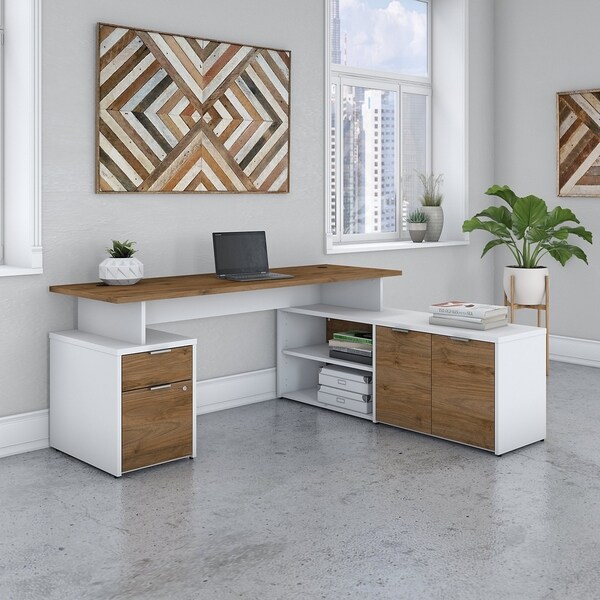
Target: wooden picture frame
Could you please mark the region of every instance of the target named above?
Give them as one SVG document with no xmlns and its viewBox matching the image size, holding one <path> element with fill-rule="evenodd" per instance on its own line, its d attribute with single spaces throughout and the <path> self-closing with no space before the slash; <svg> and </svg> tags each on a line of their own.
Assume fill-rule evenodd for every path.
<svg viewBox="0 0 600 600">
<path fill-rule="evenodd" d="M 290 52 L 99 23 L 97 65 L 96 191 L 100 193 L 284 193 L 289 191 L 289 136 Z"/>
<path fill-rule="evenodd" d="M 557 135 L 558 139 L 557 160 L 557 180 L 558 196 L 577 197 L 600 197 L 600 89 L 579 91 L 557 93 Z"/>
</svg>

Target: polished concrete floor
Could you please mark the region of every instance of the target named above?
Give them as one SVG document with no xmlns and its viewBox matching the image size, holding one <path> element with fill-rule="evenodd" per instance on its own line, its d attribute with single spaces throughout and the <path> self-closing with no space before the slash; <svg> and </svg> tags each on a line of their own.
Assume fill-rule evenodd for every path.
<svg viewBox="0 0 600 600">
<path fill-rule="evenodd" d="M 548 385 L 548 440 L 500 457 L 466 447 L 288 401 L 272 401 L 199 417 L 199 458 L 160 466 L 116 479 L 54 450 L 39 451 L 0 460 L 0 596 L 1 600 L 166 599 L 228 600 L 397 599 L 491 600 L 500 599 L 600 599 L 600 369 L 553 363 Z"/>
</svg>

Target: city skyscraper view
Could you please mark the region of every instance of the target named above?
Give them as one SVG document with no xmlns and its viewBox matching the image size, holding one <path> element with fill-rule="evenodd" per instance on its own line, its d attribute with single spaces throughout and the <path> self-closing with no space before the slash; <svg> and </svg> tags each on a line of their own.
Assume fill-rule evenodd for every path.
<svg viewBox="0 0 600 600">
<path fill-rule="evenodd" d="M 416 172 L 424 172 L 426 165 L 426 96 L 402 92 L 403 111 L 401 124 L 399 122 L 400 90 L 396 91 L 388 85 L 377 86 L 347 85 L 336 80 L 331 87 L 330 186 L 330 206 L 331 232 L 335 235 L 340 227 L 343 234 L 362 234 L 395 233 L 399 226 L 398 211 L 406 212 L 406 202 L 400 202 L 400 171 L 408 186 L 402 193 L 412 199 L 418 193 Z M 331 0 L 331 64 L 346 66 L 354 41 L 347 30 L 353 30 L 357 24 L 348 24 L 340 13 L 340 0 Z M 338 193 L 341 197 L 340 208 L 336 210 Z M 410 3 L 425 4 L 417 0 L 406 0 Z M 382 5 L 381 0 L 371 0 L 371 3 Z M 417 69 L 421 69 L 419 58 L 415 63 Z M 397 3 L 390 2 L 388 8 Z M 402 154 L 402 166 L 399 159 Z"/>
</svg>

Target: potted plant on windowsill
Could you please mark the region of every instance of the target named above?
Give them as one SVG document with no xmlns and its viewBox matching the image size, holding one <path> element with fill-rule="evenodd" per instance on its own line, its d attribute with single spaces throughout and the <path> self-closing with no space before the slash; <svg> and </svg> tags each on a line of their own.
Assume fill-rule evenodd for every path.
<svg viewBox="0 0 600 600">
<path fill-rule="evenodd" d="M 428 216 L 428 222 L 427 231 L 425 237 L 425 242 L 437 242 L 440 238 L 443 227 L 444 219 L 443 211 L 441 207 L 443 196 L 440 192 L 440 188 L 443 181 L 443 174 L 438 175 L 418 173 L 418 176 L 423 186 L 423 193 L 421 197 L 422 211 Z"/>
<path fill-rule="evenodd" d="M 101 262 L 99 266 L 99 278 L 108 285 L 132 285 L 138 282 L 143 276 L 143 264 L 136 258 L 132 256 L 136 251 L 133 247 L 135 242 L 127 240 L 122 242 L 113 239 L 112 248 L 106 249 L 110 257 Z"/>
<path fill-rule="evenodd" d="M 545 288 L 545 277 L 548 273 L 548 268 L 538 264 L 543 257 L 550 256 L 564 266 L 570 258 L 575 257 L 587 263 L 587 256 L 581 248 L 568 242 L 569 236 L 573 235 L 581 238 L 587 242 L 592 243 L 592 233 L 581 226 L 569 226 L 564 223 L 581 223 L 572 211 L 558 206 L 549 211 L 545 201 L 535 196 L 518 197 L 508 186 L 493 185 L 485 193 L 502 199 L 508 206 L 491 206 L 465 221 L 462 228 L 464 232 L 483 230 L 495 237 L 483 248 L 482 257 L 494 247 L 504 245 L 509 249 L 515 260 L 515 265 L 505 268 L 503 283 L 507 298 L 511 301 L 510 286 L 510 276 L 515 275 L 515 298 L 511 300 L 516 304 L 529 305 L 539 305 L 544 302 Z"/>
<path fill-rule="evenodd" d="M 416 243 L 422 243 L 425 237 L 428 225 L 428 217 L 422 210 L 418 209 L 409 213 L 407 217 L 408 230 L 412 241 Z"/>
</svg>

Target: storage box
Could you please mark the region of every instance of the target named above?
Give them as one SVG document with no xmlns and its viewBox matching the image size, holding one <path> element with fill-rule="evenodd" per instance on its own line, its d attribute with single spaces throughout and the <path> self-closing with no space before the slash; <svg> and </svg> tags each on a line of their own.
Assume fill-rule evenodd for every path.
<svg viewBox="0 0 600 600">
<path fill-rule="evenodd" d="M 332 365 L 328 365 L 321 368 L 319 375 L 319 384 L 340 390 L 370 395 L 372 394 L 372 374 L 359 370 L 346 367 Z"/>
<path fill-rule="evenodd" d="M 318 392 L 318 401 L 326 405 L 342 408 L 355 412 L 363 414 L 369 414 L 373 412 L 372 396 L 337 389 L 324 386 L 320 386 Z"/>
</svg>

